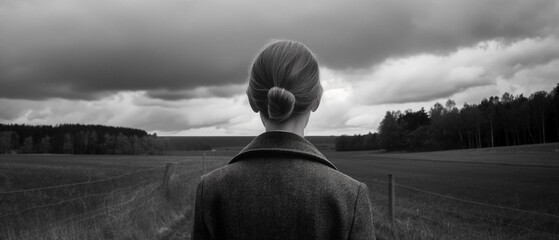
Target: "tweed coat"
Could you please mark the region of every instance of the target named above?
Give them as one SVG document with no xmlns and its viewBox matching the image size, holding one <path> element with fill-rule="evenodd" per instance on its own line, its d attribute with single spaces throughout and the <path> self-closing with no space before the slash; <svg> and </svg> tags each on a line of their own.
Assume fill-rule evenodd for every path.
<svg viewBox="0 0 559 240">
<path fill-rule="evenodd" d="M 375 239 L 371 209 L 366 185 L 355 180 L 337 170 L 335 166 L 307 140 L 300 136 L 292 133 L 274 131 L 264 133 L 257 137 L 226 165 L 203 176 L 197 188 L 192 239 L 346 239 Z"/>
</svg>

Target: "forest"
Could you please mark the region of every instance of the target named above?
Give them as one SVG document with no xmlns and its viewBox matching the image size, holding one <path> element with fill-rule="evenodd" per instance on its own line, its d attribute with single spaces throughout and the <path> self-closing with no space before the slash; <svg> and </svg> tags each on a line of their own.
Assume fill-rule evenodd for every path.
<svg viewBox="0 0 559 240">
<path fill-rule="evenodd" d="M 47 125 L 42 125 L 36 126 L 20 124 L 0 124 L 0 153 L 45 153 L 68 154 L 107 154 L 130 155 L 159 155 L 163 154 L 167 151 L 178 150 L 206 150 L 211 148 L 210 146 L 194 143 L 188 146 L 180 146 L 169 138 L 164 138 L 158 137 L 155 133 L 150 135 L 146 131 L 138 129 L 97 125 L 71 124 L 62 124 L 53 126 Z"/>
<path fill-rule="evenodd" d="M 427 111 L 423 107 L 419 110 L 387 111 L 376 132 L 351 136 L 343 135 L 335 138 L 335 151 L 346 151 L 382 149 L 389 151 L 428 151 L 506 146 L 555 142 L 559 141 L 559 83 L 550 92 L 538 91 L 527 97 L 521 94 L 516 96 L 505 92 L 501 97 L 493 96 L 484 99 L 478 104 L 465 104 L 459 109 L 451 98 L 444 104 L 437 103 Z M 45 153 L 68 154 L 110 154 L 159 155 L 169 151 L 209 150 L 213 147 L 201 141 L 166 137 L 158 137 L 143 130 L 130 128 L 95 125 L 74 124 L 44 125 L 35 126 L 20 124 L 0 124 L 0 153 Z"/>
<path fill-rule="evenodd" d="M 559 83 L 549 93 L 545 91 L 539 91 L 532 93 L 528 98 L 521 94 L 516 96 L 505 92 L 501 97 L 495 96 L 485 98 L 478 104 L 465 104 L 459 109 L 453 100 L 449 99 L 444 105 L 437 103 L 427 111 L 423 108 L 417 111 L 407 110 L 403 112 L 399 111 L 388 111 L 380 123 L 376 133 L 367 135 L 341 136 L 336 138 L 336 150 L 341 151 L 359 150 L 382 149 L 389 151 L 427 151 L 506 146 L 555 142 L 559 141 Z"/>
</svg>

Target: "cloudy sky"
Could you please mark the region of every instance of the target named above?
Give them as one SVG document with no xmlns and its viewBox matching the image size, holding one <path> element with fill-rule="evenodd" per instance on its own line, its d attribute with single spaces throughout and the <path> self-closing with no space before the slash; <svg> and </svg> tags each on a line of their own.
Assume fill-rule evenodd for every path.
<svg viewBox="0 0 559 240">
<path fill-rule="evenodd" d="M 559 2 L 554 0 L 466 0 L 394 1 L 390 0 L 336 1 L 280 1 L 244 0 L 240 1 L 142 0 L 0 0 L 0 122 L 35 124 L 78 123 L 112 125 L 139 128 L 162 135 L 255 135 L 263 131 L 258 115 L 252 112 L 244 94 L 247 81 L 247 69 L 256 52 L 271 39 L 291 39 L 303 42 L 317 54 L 321 67 L 321 79 L 325 92 L 320 108 L 312 115 L 306 135 L 332 135 L 374 132 L 387 110 L 430 108 L 434 103 L 454 99 L 459 107 L 467 103 L 478 103 L 482 98 L 507 92 L 526 95 L 539 90 L 550 91 L 559 81 Z"/>
</svg>

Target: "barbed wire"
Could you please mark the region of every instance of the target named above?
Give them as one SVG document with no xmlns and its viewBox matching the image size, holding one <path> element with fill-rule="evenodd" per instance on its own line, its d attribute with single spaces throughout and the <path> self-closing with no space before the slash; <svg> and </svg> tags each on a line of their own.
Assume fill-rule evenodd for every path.
<svg viewBox="0 0 559 240">
<path fill-rule="evenodd" d="M 487 203 L 480 202 L 476 201 L 463 199 L 437 193 L 410 186 L 394 183 L 395 186 L 412 190 L 448 199 L 462 202 L 472 204 L 482 205 L 482 206 L 498 208 L 508 210 L 521 212 L 544 216 L 559 219 L 559 216 L 551 214 L 533 211 L 520 209 L 511 207 L 503 206 Z M 355 178 L 363 179 L 369 181 L 385 184 L 389 182 L 380 180 L 361 177 L 357 177 Z"/>
<path fill-rule="evenodd" d="M 153 183 L 154 187 L 146 194 L 138 194 L 143 191 L 139 191 L 132 198 L 125 202 L 120 203 L 86 212 L 48 225 L 49 227 L 54 225 L 63 223 L 67 221 L 71 221 L 75 223 L 84 221 L 106 214 L 105 209 L 112 213 L 123 209 L 126 205 L 150 195 L 157 189 L 158 185 Z M 415 187 L 394 183 L 395 186 L 447 199 L 470 204 L 474 204 L 483 206 L 543 216 L 559 219 L 559 216 L 551 214 L 527 210 L 504 206 L 464 199 L 429 191 Z M 0 194 L 12 194 L 50 189 L 62 188 L 67 187 L 85 185 L 113 180 L 137 173 L 146 172 L 165 167 L 165 165 L 126 173 L 116 176 L 93 181 L 38 188 L 20 190 L 4 192 L 0 192 Z M 60 202 L 38 206 L 2 215 L 0 217 L 3 217 L 35 209 L 53 206 L 86 198 L 107 195 L 113 192 L 94 194 L 71 199 Z M 557 237 L 557 234 L 516 225 L 511 222 L 505 225 L 521 229 L 546 234 Z M 482 216 L 473 215 L 463 212 L 451 212 L 440 209 L 438 211 L 454 214 L 461 214 L 479 219 L 486 222 L 492 223 L 490 220 Z M 361 177 L 356 178 L 372 182 L 383 184 L 388 184 L 389 182 L 376 179 Z M 440 222 L 434 219 L 419 215 L 415 215 L 421 218 L 425 218 L 431 221 Z M 130 189 L 141 184 L 138 184 L 117 190 L 115 191 Z M 188 167 L 181 164 L 175 164 L 181 169 Z M 120 214 L 120 217 L 124 216 L 138 207 L 128 211 L 124 214 Z M 194 179 L 201 176 L 191 176 L 188 180 Z M 389 197 L 381 193 L 377 194 L 383 197 Z M 33 230 L 33 232 L 46 226 L 42 226 Z M 44 232 L 52 231 L 52 228 Z M 396 208 L 404 209 L 398 206 Z M 86 216 L 90 214 L 94 215 Z"/>
<path fill-rule="evenodd" d="M 117 214 L 116 219 L 124 217 L 140 207 L 157 198 L 157 196 L 153 196 L 130 210 L 125 206 L 138 200 L 145 199 L 157 189 L 161 184 L 153 183 L 153 187 L 149 193 L 145 194 L 139 194 L 146 191 L 139 191 L 131 198 L 127 201 L 85 212 L 81 214 L 72 216 L 65 219 L 41 226 L 39 226 L 29 231 L 22 232 L 23 236 L 36 236 L 35 233 L 45 233 L 60 227 L 85 221 L 104 215 L 114 217 L 110 214 L 125 210 L 124 212 Z M 0 194 L 14 194 L 37 191 L 43 190 L 85 185 L 108 181 L 139 173 L 151 171 L 165 167 L 165 165 L 129 172 L 116 176 L 92 181 L 37 188 L 2 192 Z M 140 185 L 147 184 L 152 181 L 144 181 L 131 186 L 122 188 L 105 193 L 91 194 L 54 203 L 31 207 L 17 211 L 8 213 L 0 216 L 1 218 L 8 216 L 38 209 L 50 207 L 74 201 L 95 197 L 105 196 L 119 191 L 123 191 L 131 189 Z M 179 165 L 179 169 L 190 170 L 192 171 L 181 171 L 177 174 L 173 174 L 175 179 L 182 175 L 188 175 L 187 179 L 182 176 L 181 181 L 188 182 L 200 178 L 201 174 L 198 174 L 197 166 L 188 167 L 187 165 L 175 164 L 175 166 Z M 213 169 L 215 164 L 210 164 L 207 169 Z"/>
<path fill-rule="evenodd" d="M 52 226 L 60 224 L 63 224 L 62 226 L 67 226 L 68 223 L 64 224 L 63 223 L 68 222 L 74 223 L 81 222 L 106 214 L 105 210 L 114 211 L 121 210 L 125 206 L 131 203 L 144 197 L 148 196 L 154 192 L 160 186 L 157 184 L 152 184 L 152 189 L 148 193 L 143 195 L 138 194 L 143 191 L 138 191 L 130 200 L 116 204 L 111 205 L 90 211 L 77 215 L 43 226 L 38 227 L 28 232 L 32 235 L 42 234 L 53 230 Z M 46 230 L 42 231 L 39 230 L 44 228 L 48 228 Z M 121 208 L 114 208 L 119 206 Z"/>
<path fill-rule="evenodd" d="M 88 194 L 84 196 L 78 197 L 49 204 L 31 207 L 24 209 L 12 212 L 6 214 L 0 215 L 0 218 L 29 211 L 38 209 L 52 207 L 58 205 L 83 199 L 94 197 L 106 196 L 107 195 L 116 193 L 122 191 L 132 189 L 139 186 L 150 182 L 148 181 L 144 181 L 127 187 L 121 188 L 108 192 L 96 194 Z"/>
<path fill-rule="evenodd" d="M 395 186 L 408 189 L 427 194 L 448 199 L 462 202 L 471 204 L 475 204 L 487 207 L 491 207 L 525 213 L 549 217 L 558 218 L 556 215 L 538 212 L 520 209 L 515 208 L 480 202 L 469 200 L 462 199 L 433 192 L 405 185 L 395 183 Z M 559 237 L 559 235 L 555 233 L 544 231 L 522 226 L 514 224 L 512 224 L 513 221 L 507 223 L 503 222 L 504 227 L 511 227 L 551 236 L 555 237 Z M 468 216 L 472 218 L 481 220 L 487 223 L 495 225 L 496 224 L 489 219 L 482 216 L 474 215 L 463 212 L 464 211 L 454 212 L 446 211 L 442 209 L 434 209 L 443 213 L 450 214 L 455 214 Z M 362 180 L 384 184 L 388 184 L 388 182 L 380 180 L 361 177 L 355 177 Z M 414 215 L 413 215 L 426 220 L 434 222 L 439 222 L 437 223 L 445 225 L 437 220 L 420 215 Z M 401 207 L 396 204 L 396 208 L 407 210 L 407 209 Z"/>
<path fill-rule="evenodd" d="M 3 195 L 30 192 L 44 190 L 48 190 L 53 189 L 70 187 L 74 186 L 87 185 L 95 183 L 104 182 L 124 177 L 130 175 L 139 173 L 143 172 L 152 171 L 159 168 L 163 168 L 165 166 L 158 166 L 152 168 L 129 172 L 119 175 L 103 179 L 96 180 L 92 181 L 75 183 L 69 184 L 65 184 L 54 186 L 45 187 L 28 189 L 10 191 L 4 192 L 0 192 L 0 194 L 5 194 Z"/>
<path fill-rule="evenodd" d="M 544 216 L 559 219 L 559 216 L 551 214 L 533 211 L 520 209 L 511 207 L 503 206 L 487 203 L 480 202 L 476 201 L 463 199 L 436 193 L 421 189 L 409 186 L 398 184 L 395 183 L 395 186 L 412 190 L 432 195 L 445 198 L 448 199 L 462 202 L 466 203 L 475 204 L 483 206 L 496 208 L 514 211 Z"/>
<path fill-rule="evenodd" d="M 559 216 L 551 214 L 532 211 L 503 206 L 458 198 L 437 193 L 410 186 L 395 183 L 394 185 L 398 187 L 404 188 L 431 195 L 444 198 L 451 200 L 458 201 L 466 203 L 479 205 L 487 207 L 492 207 L 507 210 L 538 215 L 542 216 L 555 218 L 559 219 Z M 514 224 L 511 222 L 503 224 L 506 226 L 551 236 L 555 237 L 559 237 L 559 235 L 555 233 L 544 231 L 522 226 Z M 460 214 L 468 216 L 495 225 L 495 223 L 488 219 L 481 216 L 474 215 L 463 212 L 451 212 L 440 209 L 435 209 L 448 214 Z M 383 184 L 387 184 L 390 182 L 380 180 L 361 177 L 355 177 L 367 181 L 374 182 Z M 425 217 L 420 215 L 414 215 L 419 217 L 430 221 L 434 221 L 444 225 L 444 223 L 439 222 L 434 219 Z M 403 209 L 397 205 L 396 204 L 396 208 Z"/>
</svg>

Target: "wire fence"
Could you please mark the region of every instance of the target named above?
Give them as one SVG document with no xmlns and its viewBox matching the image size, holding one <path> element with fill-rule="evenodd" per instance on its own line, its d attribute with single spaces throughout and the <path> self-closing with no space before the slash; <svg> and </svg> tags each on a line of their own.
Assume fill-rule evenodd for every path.
<svg viewBox="0 0 559 240">
<path fill-rule="evenodd" d="M 395 183 L 395 186 L 427 194 L 460 202 L 479 205 L 489 207 L 502 209 L 526 213 L 554 218 L 559 220 L 559 215 L 555 215 L 551 214 L 527 210 L 504 206 L 476 201 L 463 199 L 447 195 L 437 193 L 410 186 Z M 384 184 L 389 184 L 389 182 L 376 179 L 365 178 L 361 177 L 356 178 L 364 180 Z"/>
<path fill-rule="evenodd" d="M 533 233 L 553 239 L 559 239 L 559 216 L 553 214 L 499 205 L 490 203 L 464 199 L 457 197 L 434 192 L 411 186 L 395 183 L 391 183 L 397 188 L 396 192 L 408 191 L 415 192 L 406 195 L 414 195 L 421 194 L 425 197 L 394 197 L 396 202 L 393 209 L 389 209 L 391 204 L 387 203 L 387 212 L 396 211 L 400 213 L 395 219 L 388 220 L 398 222 L 398 217 L 412 216 L 416 218 L 420 218 L 447 228 L 453 227 L 457 227 L 462 229 L 469 224 L 478 224 L 482 223 L 493 228 L 510 228 Z M 378 179 L 363 177 L 357 177 L 355 178 L 366 183 L 369 187 L 373 196 L 380 195 L 381 198 L 373 197 L 378 203 L 386 200 L 390 201 L 390 196 L 385 195 L 381 189 L 389 189 L 391 182 Z M 452 220 L 455 224 L 451 224 L 435 217 L 431 215 L 440 216 L 447 220 Z M 423 199 L 424 203 L 422 206 L 419 199 Z M 453 203 L 444 204 L 445 200 Z M 424 211 L 418 212 L 422 207 Z M 438 211 L 439 215 L 435 215 Z"/>
<path fill-rule="evenodd" d="M 141 200 L 145 200 L 146 197 L 149 196 L 157 189 L 158 185 L 156 184 L 152 184 L 147 189 L 147 191 L 138 191 L 129 199 L 123 202 L 118 203 L 100 208 L 95 210 L 90 211 L 77 215 L 43 226 L 38 227 L 30 231 L 31 235 L 41 235 L 47 232 L 55 230 L 54 226 L 61 228 L 67 227 L 70 224 L 75 224 L 92 219 L 99 216 L 104 215 L 108 215 L 112 212 L 118 211 L 124 209 L 124 207 L 134 202 Z"/>
<path fill-rule="evenodd" d="M 156 194 L 158 190 L 166 187 L 162 183 L 169 182 L 180 175 L 172 172 L 180 172 L 182 177 L 179 181 L 190 182 L 205 173 L 206 168 L 211 169 L 212 166 L 190 164 L 184 161 L 172 163 L 173 168 L 169 170 L 167 165 L 161 165 L 123 173 L 113 176 L 90 181 L 0 192 L 0 198 L 6 199 L 12 197 L 17 201 L 22 194 L 27 197 L 31 194 L 44 195 L 44 191 L 61 190 L 68 191 L 79 188 L 88 188 L 95 185 L 104 184 L 100 189 L 106 187 L 110 190 L 96 192 L 82 191 L 81 195 L 62 198 L 57 201 L 12 209 L 0 205 L 0 232 L 9 229 L 5 234 L 0 234 L 0 239 L 18 239 L 23 236 L 33 240 L 35 236 L 45 235 L 89 221 L 104 217 L 116 221 L 122 219 L 156 201 L 162 194 Z M 416 218 L 421 219 L 441 228 L 467 230 L 467 224 L 484 224 L 491 227 L 510 228 L 534 233 L 553 238 L 559 239 L 559 216 L 553 214 L 478 201 L 470 200 L 426 190 L 416 187 L 397 183 L 393 183 L 398 192 L 408 191 L 417 194 L 425 195 L 423 204 L 417 201 L 418 197 L 411 200 L 404 198 L 396 198 L 393 211 L 397 211 L 395 222 L 402 221 L 406 218 Z M 49 221 L 37 222 L 30 228 L 20 229 L 18 224 L 26 223 L 27 217 L 56 212 L 72 204 L 83 205 L 77 213 L 61 217 L 54 217 Z M 385 189 L 391 182 L 380 179 L 361 177 L 355 178 L 366 183 L 373 194 L 372 200 L 377 202 L 390 201 L 391 197 L 378 189 Z M 93 206 L 87 206 L 92 198 L 100 203 Z M 443 201 L 453 202 L 444 206 L 457 206 L 455 207 L 443 207 L 439 204 Z M 138 181 L 137 175 L 147 176 Z M 442 215 L 446 217 L 442 219 L 436 217 Z M 467 207 L 457 207 L 460 204 Z M 546 226 L 538 228 L 539 224 Z M 119 185 L 118 182 L 127 182 Z"/>
<path fill-rule="evenodd" d="M 49 204 L 46 204 L 27 208 L 16 211 L 11 212 L 1 215 L 0 214 L 0 218 L 7 217 L 11 215 L 15 215 L 30 211 L 39 209 L 44 208 L 52 207 L 84 199 L 97 197 L 106 196 L 110 194 L 113 194 L 124 191 L 129 190 L 135 189 L 139 187 L 147 184 L 149 182 L 140 182 L 138 183 L 128 187 L 120 188 L 118 189 L 110 192 L 95 194 L 87 194 L 87 195 L 69 199 Z"/>
<path fill-rule="evenodd" d="M 140 169 L 98 179 L 40 187 L 0 191 L 0 239 L 51 239 L 62 231 L 72 231 L 71 229 L 86 228 L 91 225 L 89 221 L 116 223 L 135 214 L 140 221 L 151 221 L 154 216 L 140 213 L 148 208 L 155 210 L 149 205 L 157 205 L 170 200 L 161 200 L 169 197 L 170 185 L 177 186 L 173 190 L 179 189 L 176 194 L 191 194 L 195 191 L 196 181 L 204 172 L 195 159 L 194 161 L 178 161 Z M 210 169 L 218 166 L 218 162 L 209 163 Z M 186 192 L 182 190 L 188 184 L 190 189 Z"/>
<path fill-rule="evenodd" d="M 45 190 L 56 189 L 71 187 L 86 185 L 97 183 L 110 181 L 116 179 L 122 178 L 126 176 L 127 176 L 144 172 L 152 171 L 163 167 L 165 166 L 156 166 L 158 167 L 147 168 L 149 169 L 144 169 L 136 171 L 129 172 L 116 176 L 106 178 L 97 180 L 77 183 L 67 184 L 37 188 L 28 189 L 16 190 L 12 191 L 0 192 L 1 195 L 5 195 L 30 192 Z"/>
</svg>

